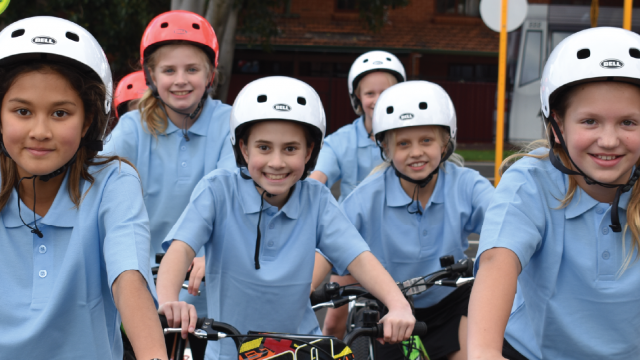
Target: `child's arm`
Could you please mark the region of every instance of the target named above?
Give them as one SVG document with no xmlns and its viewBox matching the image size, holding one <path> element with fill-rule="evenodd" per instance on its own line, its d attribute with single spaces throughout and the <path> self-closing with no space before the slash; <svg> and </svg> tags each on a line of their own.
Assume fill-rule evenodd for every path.
<svg viewBox="0 0 640 360">
<path fill-rule="evenodd" d="M 173 327 L 182 326 L 182 337 L 186 339 L 188 332 L 194 332 L 197 319 L 197 313 L 194 306 L 183 301 L 179 301 L 179 292 L 184 281 L 185 275 L 195 256 L 194 250 L 186 243 L 178 240 L 174 240 L 164 256 L 158 271 L 157 282 L 156 286 L 158 295 L 159 306 L 158 313 L 165 315 L 169 326 Z"/>
<path fill-rule="evenodd" d="M 407 339 L 411 336 L 415 322 L 410 305 L 405 298 L 394 281 L 389 274 L 371 252 L 365 251 L 356 257 L 348 267 L 349 272 L 359 281 L 361 285 L 374 296 L 385 304 L 390 312 L 379 322 L 384 324 L 384 341 L 388 343 L 397 343 Z"/>
<path fill-rule="evenodd" d="M 331 271 L 332 265 L 326 258 L 316 251 L 315 256 L 315 260 L 312 280 L 310 292 L 313 293 L 317 288 L 324 280 L 329 272 Z"/>
<path fill-rule="evenodd" d="M 192 262 L 187 271 L 191 271 L 188 281 L 188 293 L 194 296 L 198 296 L 199 287 L 205 275 L 205 268 L 206 264 L 205 257 L 201 256 L 202 257 L 195 257 Z"/>
<path fill-rule="evenodd" d="M 113 283 L 112 290 L 113 295 L 116 306 L 121 315 L 122 321 L 137 358 L 140 359 L 166 359 L 167 356 L 163 333 L 162 334 L 161 326 L 152 296 L 147 287 L 147 283 L 143 277 L 138 271 L 132 270 L 128 270 L 120 274 Z"/>
<path fill-rule="evenodd" d="M 507 248 L 493 248 L 482 253 L 480 262 L 470 299 L 468 317 L 468 337 L 469 359 L 503 359 L 502 350 L 504 335 L 516 291 L 517 277 L 521 270 L 521 264 L 516 254 Z"/>
</svg>

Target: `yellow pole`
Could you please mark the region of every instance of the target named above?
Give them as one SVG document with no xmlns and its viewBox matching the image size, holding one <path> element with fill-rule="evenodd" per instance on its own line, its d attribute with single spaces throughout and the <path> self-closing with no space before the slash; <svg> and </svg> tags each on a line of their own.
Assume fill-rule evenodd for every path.
<svg viewBox="0 0 640 360">
<path fill-rule="evenodd" d="M 623 28 L 629 30 L 631 30 L 632 17 L 632 8 L 633 0 L 624 0 L 624 9 L 623 24 Z"/>
<path fill-rule="evenodd" d="M 497 111 L 496 147 L 495 154 L 495 158 L 494 185 L 497 186 L 500 180 L 499 168 L 503 158 L 504 123 L 505 103 L 506 68 L 507 46 L 507 20 L 508 0 L 502 0 L 500 37 L 499 54 L 498 88 Z"/>
</svg>

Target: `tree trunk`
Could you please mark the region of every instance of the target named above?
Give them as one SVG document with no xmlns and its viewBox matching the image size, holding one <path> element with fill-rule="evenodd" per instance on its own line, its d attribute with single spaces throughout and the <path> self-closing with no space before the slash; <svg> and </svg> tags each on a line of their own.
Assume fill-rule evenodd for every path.
<svg viewBox="0 0 640 360">
<path fill-rule="evenodd" d="M 171 0 L 171 10 L 184 10 L 193 12 L 202 15 L 204 12 L 204 8 L 207 0 Z"/>
<path fill-rule="evenodd" d="M 226 104 L 230 84 L 235 48 L 235 39 L 238 16 L 241 9 L 240 5 L 232 8 L 227 19 L 226 25 L 220 48 L 219 62 L 218 69 L 220 78 L 215 93 L 217 98 Z"/>
</svg>

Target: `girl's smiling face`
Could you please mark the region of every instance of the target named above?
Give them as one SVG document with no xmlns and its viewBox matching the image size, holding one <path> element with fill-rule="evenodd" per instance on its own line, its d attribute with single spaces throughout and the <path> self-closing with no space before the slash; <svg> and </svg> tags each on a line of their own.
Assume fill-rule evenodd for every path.
<svg viewBox="0 0 640 360">
<path fill-rule="evenodd" d="M 195 110 L 202 96 L 211 77 L 211 71 L 207 56 L 201 49 L 192 45 L 166 45 L 161 47 L 152 54 L 153 60 L 152 78 L 158 89 L 158 93 L 164 102 L 175 109 L 189 113 Z"/>
<path fill-rule="evenodd" d="M 2 100 L 2 107 L 0 111 L 0 125 L 5 148 L 18 167 L 18 172 L 21 177 L 36 175 L 46 175 L 62 167 L 74 156 L 80 145 L 80 141 L 90 126 L 90 122 L 85 121 L 84 105 L 79 95 L 66 78 L 54 71 L 48 70 L 32 71 L 18 76 Z"/>
<path fill-rule="evenodd" d="M 247 140 L 240 139 L 239 144 L 249 172 L 253 180 L 263 189 L 274 196 L 270 198 L 264 198 L 271 204 L 281 207 L 284 203 L 292 186 L 303 176 L 305 167 L 310 158 L 314 144 L 308 144 L 303 127 L 291 121 L 268 120 L 259 122 L 251 126 Z"/>
<path fill-rule="evenodd" d="M 359 83 L 356 95 L 361 102 L 361 106 L 367 120 L 371 121 L 375 105 L 381 93 L 388 88 L 396 83 L 395 78 L 389 73 L 380 71 L 376 71 L 368 74 L 362 78 Z"/>
<path fill-rule="evenodd" d="M 440 130 L 435 126 L 417 126 L 395 129 L 393 134 L 387 135 L 391 144 L 387 145 L 386 149 L 387 153 L 391 152 L 391 158 L 396 169 L 401 173 L 415 180 L 420 180 L 424 179 L 439 166 L 444 149 L 444 144 Z"/>
<path fill-rule="evenodd" d="M 568 105 L 564 115 L 560 120 L 559 124 L 571 158 L 580 169 L 590 177 L 602 183 L 623 184 L 628 181 L 632 168 L 637 162 L 640 157 L 640 88 L 631 84 L 616 82 L 593 82 L 584 85 L 580 85 L 569 94 Z M 582 177 L 575 177 L 584 190 Z"/>
</svg>

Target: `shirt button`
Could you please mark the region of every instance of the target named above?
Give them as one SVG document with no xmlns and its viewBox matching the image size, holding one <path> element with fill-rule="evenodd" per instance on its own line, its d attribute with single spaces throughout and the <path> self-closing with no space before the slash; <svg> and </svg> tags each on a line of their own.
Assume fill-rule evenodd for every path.
<svg viewBox="0 0 640 360">
<path fill-rule="evenodd" d="M 604 213 L 604 209 L 603 209 L 599 207 L 596 209 L 596 213 L 598 214 L 602 214 Z"/>
<path fill-rule="evenodd" d="M 182 162 L 181 165 L 182 167 L 186 167 L 187 166 L 187 162 Z"/>
<path fill-rule="evenodd" d="M 274 229 L 275 225 L 274 224 L 270 224 L 269 227 L 269 229 Z"/>
<path fill-rule="evenodd" d="M 423 236 L 427 236 L 427 231 L 425 230 L 423 230 L 422 234 Z"/>
<path fill-rule="evenodd" d="M 39 273 L 39 277 L 44 278 L 47 276 L 47 271 L 45 270 L 40 270 Z"/>
<path fill-rule="evenodd" d="M 602 258 L 605 260 L 608 260 L 610 257 L 610 253 L 608 251 L 604 251 L 602 254 Z"/>
<path fill-rule="evenodd" d="M 182 150 L 186 150 L 186 146 L 183 145 L 183 147 L 182 145 L 180 149 Z"/>
<path fill-rule="evenodd" d="M 273 247 L 274 243 L 273 241 L 269 241 L 268 244 L 269 247 Z"/>
<path fill-rule="evenodd" d="M 607 235 L 609 233 L 609 229 L 610 228 L 606 227 L 602 229 L 602 233 L 605 235 Z"/>
<path fill-rule="evenodd" d="M 41 254 L 47 253 L 46 252 L 47 249 L 45 245 L 40 245 L 38 249 Z"/>
</svg>

